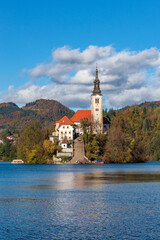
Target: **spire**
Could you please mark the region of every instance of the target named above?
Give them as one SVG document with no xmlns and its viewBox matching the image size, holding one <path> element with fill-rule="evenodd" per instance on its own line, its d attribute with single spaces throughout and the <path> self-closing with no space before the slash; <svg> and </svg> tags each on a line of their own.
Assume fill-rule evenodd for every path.
<svg viewBox="0 0 160 240">
<path fill-rule="evenodd" d="M 100 84 L 100 80 L 98 78 L 98 73 L 97 62 L 96 65 L 96 76 L 94 82 L 94 86 L 93 95 L 97 95 L 95 94 L 101 95 Z"/>
<path fill-rule="evenodd" d="M 96 78 L 98 81 L 98 71 L 97 62 L 96 65 Z"/>
</svg>

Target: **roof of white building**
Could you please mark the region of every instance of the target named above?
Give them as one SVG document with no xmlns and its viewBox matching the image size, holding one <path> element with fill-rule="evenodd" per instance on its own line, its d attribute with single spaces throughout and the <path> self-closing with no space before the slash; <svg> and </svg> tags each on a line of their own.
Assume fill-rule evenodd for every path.
<svg viewBox="0 0 160 240">
<path fill-rule="evenodd" d="M 59 123 L 59 127 L 61 125 L 74 125 L 73 121 L 72 121 L 66 116 L 65 116 L 58 121 L 55 123 Z"/>
</svg>

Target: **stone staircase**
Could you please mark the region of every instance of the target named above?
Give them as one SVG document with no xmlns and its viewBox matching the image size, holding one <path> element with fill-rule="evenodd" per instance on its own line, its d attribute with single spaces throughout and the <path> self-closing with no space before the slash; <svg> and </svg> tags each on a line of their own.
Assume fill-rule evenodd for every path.
<svg viewBox="0 0 160 240">
<path fill-rule="evenodd" d="M 83 140 L 79 137 L 75 139 L 74 142 L 74 154 L 72 159 L 68 162 L 66 163 L 69 164 L 76 164 L 76 161 L 79 160 L 83 160 L 84 158 L 84 153 L 85 155 L 84 150 L 84 145 Z"/>
</svg>

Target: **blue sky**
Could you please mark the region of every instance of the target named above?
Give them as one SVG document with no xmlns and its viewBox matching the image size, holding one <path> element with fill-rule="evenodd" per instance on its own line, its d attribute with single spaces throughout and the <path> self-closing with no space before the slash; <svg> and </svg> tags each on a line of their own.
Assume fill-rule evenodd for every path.
<svg viewBox="0 0 160 240">
<path fill-rule="evenodd" d="M 63 0 L 59 1 L 49 0 L 44 1 L 40 0 L 13 0 L 0 1 L 0 80 L 1 84 L 0 93 L 0 102 L 11 101 L 21 105 L 39 98 L 56 99 L 68 106 L 72 108 L 85 108 L 89 107 L 90 99 L 90 93 L 92 89 L 92 83 L 94 79 L 94 73 L 95 63 L 98 61 L 100 81 L 102 78 L 102 84 L 101 86 L 104 97 L 104 107 L 119 107 L 130 104 L 137 103 L 147 100 L 160 100 L 159 80 L 160 64 L 159 50 L 160 46 L 160 1 L 156 0 L 152 1 L 148 0 L 114 0 L 110 1 L 106 0 L 93 1 L 87 0 L 76 1 L 70 0 Z M 88 54 L 92 55 L 88 61 Z M 152 90 L 148 96 L 148 89 Z M 88 46 L 95 46 L 91 48 Z"/>
</svg>

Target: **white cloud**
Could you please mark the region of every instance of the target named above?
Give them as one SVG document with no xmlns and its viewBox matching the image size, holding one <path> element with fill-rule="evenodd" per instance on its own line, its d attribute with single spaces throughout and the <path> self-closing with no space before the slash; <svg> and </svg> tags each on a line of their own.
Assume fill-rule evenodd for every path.
<svg viewBox="0 0 160 240">
<path fill-rule="evenodd" d="M 160 53 L 159 49 L 153 48 L 148 49 L 138 52 L 126 50 L 118 52 L 110 46 L 100 47 L 94 46 L 90 46 L 82 51 L 79 49 L 71 49 L 65 46 L 52 51 L 53 60 L 47 64 L 41 64 L 34 68 L 28 71 L 33 81 L 17 89 L 13 89 L 11 85 L 6 93 L 0 101 L 11 101 L 22 104 L 41 98 L 51 99 L 55 99 L 70 107 L 89 107 L 90 101 L 90 97 L 93 87 L 93 83 L 95 75 L 95 68 L 97 62 L 98 64 L 99 74 L 99 78 L 101 81 L 101 88 L 104 98 L 104 107 L 108 106 L 119 107 L 148 100 L 160 100 L 160 86 L 159 82 L 160 70 Z M 47 84 L 44 80 L 44 87 L 34 83 L 33 79 L 40 77 L 46 79 L 46 77 L 51 81 Z"/>
<path fill-rule="evenodd" d="M 142 87 L 138 89 L 128 89 L 120 92 L 116 94 L 110 94 L 108 99 L 106 100 L 105 105 L 108 106 L 113 106 L 117 108 L 124 106 L 135 104 L 138 104 L 145 101 L 155 101 L 160 100 L 160 88 L 158 89 L 156 89 L 150 86 L 146 86 L 148 87 Z"/>
<path fill-rule="evenodd" d="M 110 55 L 113 50 L 114 49 L 110 46 L 103 47 L 91 46 L 90 46 L 86 49 L 84 51 L 80 52 L 80 49 L 70 49 L 69 47 L 63 46 L 65 47 L 59 48 L 52 53 L 53 59 L 54 61 L 59 62 L 64 62 L 65 64 L 69 63 L 70 64 L 88 64 L 92 63 L 96 61 L 100 58 L 102 58 Z"/>
<path fill-rule="evenodd" d="M 92 72 L 86 69 L 84 70 L 80 70 L 72 77 L 71 78 L 69 81 L 69 83 L 85 84 L 92 84 L 93 82 L 93 77 L 91 73 Z"/>
<path fill-rule="evenodd" d="M 91 88 L 89 86 L 84 89 L 83 86 L 74 85 L 72 86 L 68 85 L 64 85 L 60 86 L 59 84 L 53 84 L 53 83 L 49 85 L 40 86 L 33 84 L 27 83 L 27 84 L 13 91 L 8 91 L 1 101 L 7 102 L 10 101 L 15 102 L 15 103 L 24 105 L 26 103 L 37 100 L 38 99 L 52 99 L 57 100 L 67 106 L 70 107 L 76 108 L 80 106 L 84 108 L 85 108 L 89 107 L 90 101 L 90 96 L 88 99 L 88 92 L 91 92 Z"/>
</svg>

